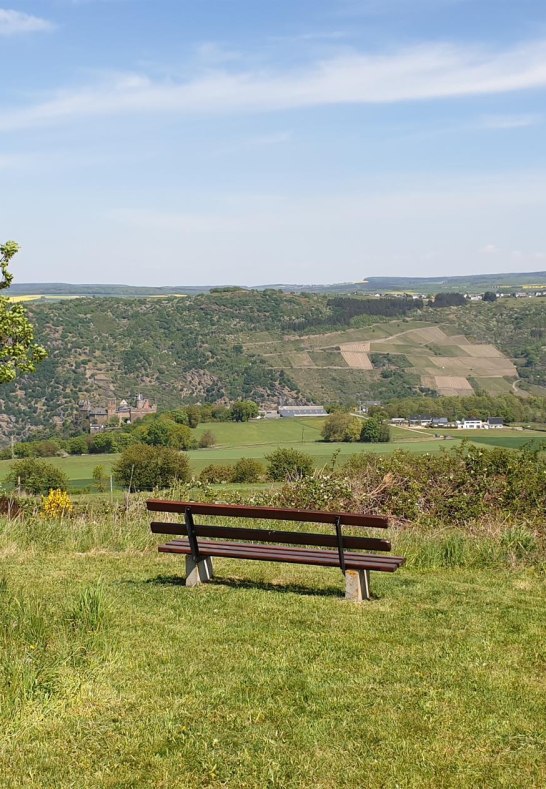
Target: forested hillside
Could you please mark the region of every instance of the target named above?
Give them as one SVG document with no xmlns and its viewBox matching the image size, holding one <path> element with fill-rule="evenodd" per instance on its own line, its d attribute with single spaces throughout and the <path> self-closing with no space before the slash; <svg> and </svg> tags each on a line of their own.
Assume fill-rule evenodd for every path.
<svg viewBox="0 0 546 789">
<path fill-rule="evenodd" d="M 492 393 L 510 390 L 518 375 L 524 380 L 520 385 L 546 386 L 544 351 L 546 299 L 506 300 L 493 304 L 475 303 L 439 310 L 410 299 L 335 298 L 314 294 L 288 294 L 276 290 L 252 291 L 228 288 L 194 296 L 144 299 L 88 298 L 30 304 L 28 309 L 40 341 L 48 348 L 49 356 L 36 373 L 0 390 L 0 439 L 25 437 L 34 432 L 73 424 L 82 395 L 101 406 L 109 397 L 130 398 L 139 392 L 157 402 L 161 410 L 187 401 L 224 402 L 242 397 L 272 403 L 280 397 L 301 401 L 316 399 L 326 402 L 370 397 L 387 401 L 396 397 L 443 393 L 438 383 L 449 371 L 434 378 L 426 366 L 462 354 L 465 362 L 478 368 L 480 350 L 472 347 L 469 340 L 490 344 L 493 361 L 485 359 L 484 388 Z M 448 393 L 461 394 L 480 388 L 467 369 L 463 389 Z M 366 354 L 359 335 L 372 337 L 371 354 Z M 440 336 L 433 325 L 443 326 Z M 450 337 L 459 333 L 470 338 Z"/>
</svg>

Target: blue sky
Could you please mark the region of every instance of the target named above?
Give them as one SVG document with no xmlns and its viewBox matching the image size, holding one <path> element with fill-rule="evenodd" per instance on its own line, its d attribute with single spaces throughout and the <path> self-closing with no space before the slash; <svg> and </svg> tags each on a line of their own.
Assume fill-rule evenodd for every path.
<svg viewBox="0 0 546 789">
<path fill-rule="evenodd" d="M 353 281 L 380 275 L 438 275 L 546 269 L 546 9 L 544 0 L 211 0 L 6 0 L 0 0 L 0 239 L 15 238 L 23 247 L 14 267 L 17 281 L 113 282 L 149 285 Z"/>
</svg>

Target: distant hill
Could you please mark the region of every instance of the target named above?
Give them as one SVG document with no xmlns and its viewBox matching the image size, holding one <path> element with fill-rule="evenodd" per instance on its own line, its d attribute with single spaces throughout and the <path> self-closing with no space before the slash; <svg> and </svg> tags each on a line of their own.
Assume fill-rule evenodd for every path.
<svg viewBox="0 0 546 789">
<path fill-rule="evenodd" d="M 261 291 L 227 288 L 211 293 L 160 298 L 66 298 L 61 301 L 29 301 L 27 307 L 41 342 L 48 348 L 49 358 L 39 366 L 35 374 L 0 388 L 0 439 L 73 426 L 81 396 L 100 406 L 110 398 L 132 398 L 139 392 L 158 403 L 160 410 L 187 402 L 223 402 L 248 397 L 260 402 L 329 401 L 387 400 L 412 395 L 512 392 L 521 387 L 535 394 L 546 394 L 546 298 L 519 299 L 508 298 L 489 304 L 478 301 L 459 307 L 431 308 L 418 299 L 354 297 L 304 293 L 285 293 L 271 288 Z"/>
<path fill-rule="evenodd" d="M 317 293 L 415 293 L 428 295 L 441 291 L 461 291 L 469 293 L 478 293 L 486 290 L 503 291 L 512 291 L 532 285 L 546 287 L 546 271 L 539 272 L 471 275 L 448 277 L 372 277 L 356 282 L 336 283 L 324 285 L 318 284 L 273 284 L 256 286 L 252 288 L 240 287 L 239 290 L 267 290 L 272 289 L 298 293 L 304 292 Z M 217 288 L 222 289 L 227 286 L 171 286 L 153 287 L 118 284 L 21 283 L 13 285 L 5 294 L 9 296 L 47 296 L 143 297 L 177 295 L 194 295 L 209 292 Z"/>
</svg>

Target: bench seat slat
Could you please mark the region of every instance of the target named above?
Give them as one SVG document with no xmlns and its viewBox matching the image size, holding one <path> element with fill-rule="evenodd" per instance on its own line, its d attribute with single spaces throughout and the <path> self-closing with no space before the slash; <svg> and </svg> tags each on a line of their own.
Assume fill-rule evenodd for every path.
<svg viewBox="0 0 546 789">
<path fill-rule="evenodd" d="M 195 524 L 195 533 L 198 538 L 203 537 L 278 543 L 287 543 L 299 545 L 308 545 L 337 548 L 337 539 L 336 535 L 317 534 L 289 531 Z M 375 538 L 344 536 L 342 541 L 346 549 L 391 551 L 391 545 L 389 541 Z M 150 523 L 152 533 L 158 534 L 187 535 L 186 525 L 182 523 L 154 522 Z"/>
<path fill-rule="evenodd" d="M 267 551 L 275 551 L 278 553 L 286 553 L 292 555 L 300 554 L 305 557 L 315 555 L 319 557 L 330 556 L 339 556 L 338 551 L 330 551 L 313 548 L 294 548 L 284 545 L 267 546 L 251 543 L 233 543 L 229 542 L 225 543 L 216 541 L 199 541 L 200 551 L 213 550 L 217 544 L 227 548 L 232 547 L 242 553 L 258 551 L 263 548 Z M 345 559 L 349 559 L 354 558 L 358 559 L 364 555 L 367 559 L 373 559 L 375 562 L 385 564 L 400 563 L 401 557 L 386 555 L 353 553 L 345 552 Z M 188 546 L 188 540 L 184 539 L 174 539 L 165 544 L 171 546 Z"/>
<path fill-rule="evenodd" d="M 340 512 L 330 512 L 267 507 L 256 507 L 244 505 L 198 503 L 187 501 L 174 501 L 155 499 L 149 499 L 147 503 L 147 509 L 154 512 L 183 513 L 189 508 L 194 515 L 204 515 L 278 520 L 335 524 L 339 517 L 341 525 L 377 528 L 388 528 L 388 518 L 381 516 Z"/>
<path fill-rule="evenodd" d="M 205 542 L 201 541 L 199 545 L 200 554 L 203 558 L 210 557 L 217 557 L 261 560 L 332 567 L 339 567 L 339 556 L 337 551 L 320 550 L 322 551 L 288 548 L 280 548 L 272 546 L 233 543 Z M 406 562 L 403 557 L 383 557 L 372 555 L 347 553 L 345 558 L 346 568 L 351 569 L 366 569 L 387 572 L 393 572 Z M 159 546 L 158 550 L 163 553 L 190 554 L 191 550 L 188 542 L 184 540 L 178 540 Z"/>
</svg>

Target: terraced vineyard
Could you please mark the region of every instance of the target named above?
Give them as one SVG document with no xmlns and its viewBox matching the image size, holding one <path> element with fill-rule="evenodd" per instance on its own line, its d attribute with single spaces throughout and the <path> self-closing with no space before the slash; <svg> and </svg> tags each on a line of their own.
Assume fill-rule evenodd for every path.
<svg viewBox="0 0 546 789">
<path fill-rule="evenodd" d="M 279 340 L 247 342 L 245 348 L 250 352 L 260 354 L 267 364 L 275 369 L 285 369 L 302 390 L 310 392 L 316 399 L 323 399 L 333 370 L 340 386 L 349 392 L 369 389 L 370 383 L 380 383 L 381 377 L 401 369 L 409 383 L 447 396 L 472 394 L 476 385 L 492 395 L 509 392 L 519 373 L 512 361 L 493 345 L 484 343 L 474 343 L 451 327 L 445 328 L 426 321 L 400 320 L 367 327 Z"/>
</svg>

